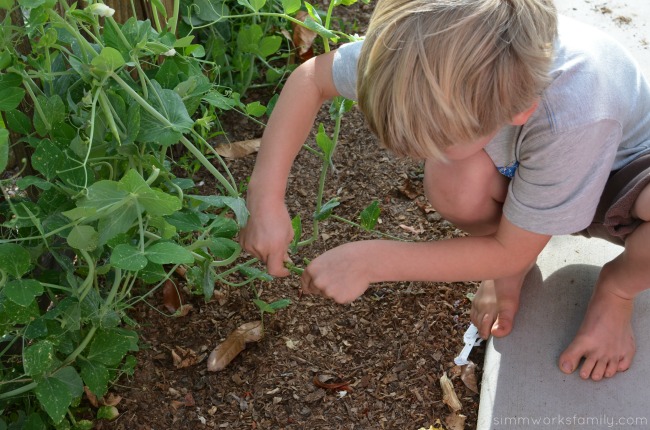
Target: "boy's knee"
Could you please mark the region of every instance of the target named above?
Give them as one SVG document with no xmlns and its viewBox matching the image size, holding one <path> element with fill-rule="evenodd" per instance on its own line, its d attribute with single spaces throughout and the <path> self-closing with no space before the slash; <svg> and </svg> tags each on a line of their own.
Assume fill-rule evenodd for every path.
<svg viewBox="0 0 650 430">
<path fill-rule="evenodd" d="M 491 229 L 495 228 L 501 216 L 501 204 L 505 196 L 507 188 L 507 180 L 498 173 L 491 162 L 486 163 L 481 160 L 471 163 L 427 163 L 425 167 L 425 194 L 431 205 L 441 216 L 464 230 L 474 234 L 478 232 L 485 234 L 489 233 Z"/>
</svg>

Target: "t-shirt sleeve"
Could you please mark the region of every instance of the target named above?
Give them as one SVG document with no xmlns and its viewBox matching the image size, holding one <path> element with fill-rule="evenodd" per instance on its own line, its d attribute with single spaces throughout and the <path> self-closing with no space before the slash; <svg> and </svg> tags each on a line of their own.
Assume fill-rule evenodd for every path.
<svg viewBox="0 0 650 430">
<path fill-rule="evenodd" d="M 357 74 L 357 65 L 363 41 L 358 41 L 345 44 L 338 48 L 334 56 L 332 68 L 332 76 L 334 84 L 338 92 L 346 98 L 353 100 L 357 100 L 356 88 Z"/>
<path fill-rule="evenodd" d="M 550 132 L 523 142 L 519 149 L 519 165 L 509 186 L 509 191 L 502 211 L 510 222 L 524 229 L 541 234 L 558 235 L 574 233 L 585 228 L 591 223 L 614 161 L 621 130 L 619 123 L 611 120 L 604 120 L 559 134 Z"/>
</svg>

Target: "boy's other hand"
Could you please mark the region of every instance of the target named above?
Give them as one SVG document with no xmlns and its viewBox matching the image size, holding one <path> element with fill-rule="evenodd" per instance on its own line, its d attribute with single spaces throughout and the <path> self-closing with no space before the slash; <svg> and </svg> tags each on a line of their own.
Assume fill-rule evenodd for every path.
<svg viewBox="0 0 650 430">
<path fill-rule="evenodd" d="M 292 242 L 294 234 L 286 205 L 282 204 L 277 206 L 268 206 L 251 209 L 251 215 L 246 226 L 240 232 L 239 241 L 242 248 L 261 261 L 267 266 L 267 270 L 270 275 L 280 277 L 288 276 L 289 272 L 284 263 L 290 260 L 288 253 L 288 246 Z"/>
<path fill-rule="evenodd" d="M 338 303 L 343 304 L 349 303 L 363 294 L 370 284 L 370 269 L 363 246 L 367 246 L 367 242 L 353 242 L 338 247 L 328 251 L 312 261 L 303 272 L 301 280 L 303 292 L 310 294 L 315 294 L 332 299 Z"/>
</svg>

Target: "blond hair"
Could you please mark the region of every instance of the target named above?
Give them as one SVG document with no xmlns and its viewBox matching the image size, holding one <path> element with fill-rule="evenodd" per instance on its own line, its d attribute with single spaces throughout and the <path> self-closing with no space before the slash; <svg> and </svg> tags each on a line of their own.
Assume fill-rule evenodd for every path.
<svg viewBox="0 0 650 430">
<path fill-rule="evenodd" d="M 557 32 L 557 15 L 552 0 L 378 0 L 359 58 L 357 89 L 359 104 L 371 129 L 386 147 L 398 156 L 444 159 L 444 149 L 454 144 L 467 143 L 488 135 L 507 123 L 516 115 L 531 107 L 549 81 L 548 72 L 553 57 L 553 45 Z"/>
</svg>

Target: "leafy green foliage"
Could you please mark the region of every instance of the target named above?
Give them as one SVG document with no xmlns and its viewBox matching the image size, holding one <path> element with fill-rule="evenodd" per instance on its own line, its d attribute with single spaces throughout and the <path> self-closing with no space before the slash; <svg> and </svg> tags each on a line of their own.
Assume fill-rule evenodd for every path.
<svg viewBox="0 0 650 430">
<path fill-rule="evenodd" d="M 374 229 L 379 218 L 380 212 L 379 201 L 375 200 L 361 212 L 360 217 L 360 224 L 365 230 L 370 231 Z"/>
<path fill-rule="evenodd" d="M 70 419 L 69 411 L 80 402 L 85 385 L 97 397 L 103 396 L 120 373 L 133 374 L 138 338 L 126 313 L 132 297 L 141 289 L 156 288 L 180 265 L 187 266 L 188 287 L 210 301 L 216 282 L 236 287 L 273 279 L 266 273 L 238 260 L 242 249 L 234 239 L 248 218 L 248 211 L 230 172 L 206 140 L 216 133 L 211 128 L 223 111 L 234 110 L 261 121 L 272 111 L 276 96 L 268 104 L 244 98 L 251 87 L 275 87 L 295 68 L 292 42 L 284 36 L 295 24 L 319 33 L 325 50 L 346 35 L 329 29 L 332 7 L 326 14 L 299 0 L 177 0 L 181 16 L 169 16 L 159 0 L 151 2 L 164 18 L 163 23 L 129 19 L 121 25 L 107 15 L 100 22 L 97 16 L 108 8 L 100 2 L 75 3 L 51 0 L 0 0 L 0 8 L 9 11 L 20 6 L 27 23 L 23 26 L 10 25 L 8 12 L 0 30 L 0 173 L 6 170 L 12 145 L 17 142 L 30 148 L 33 174 L 0 181 L 2 188 L 13 182 L 20 190 L 0 203 L 4 217 L 0 218 L 0 328 L 9 346 L 0 350 L 0 402 L 5 411 L 20 411 L 7 422 L 0 419 L 0 428 L 92 428 L 93 422 Z M 172 148 L 183 146 L 183 159 L 213 174 L 217 185 L 214 196 L 194 195 L 192 176 L 178 178 Z M 256 294 L 254 303 L 262 313 L 273 313 L 290 305 L 286 298 L 267 303 Z M 338 135 L 328 137 L 322 128 L 316 141 L 330 163 Z M 314 222 L 330 217 L 337 200 L 319 206 Z M 305 7 L 310 16 L 302 23 L 291 15 Z M 114 418 L 115 408 L 97 411 L 97 418 Z M 30 52 L 17 52 L 19 39 L 30 43 Z M 297 249 L 302 227 L 298 218 L 293 248 Z M 339 117 L 351 104 L 339 101 L 335 108 Z M 332 6 L 354 2 L 337 0 Z M 24 105 L 33 106 L 33 112 L 24 111 Z"/>
</svg>

